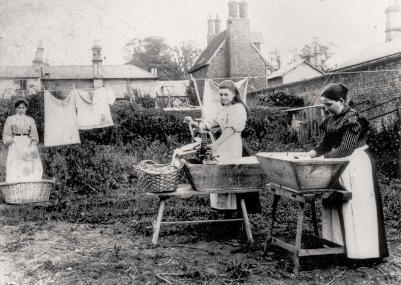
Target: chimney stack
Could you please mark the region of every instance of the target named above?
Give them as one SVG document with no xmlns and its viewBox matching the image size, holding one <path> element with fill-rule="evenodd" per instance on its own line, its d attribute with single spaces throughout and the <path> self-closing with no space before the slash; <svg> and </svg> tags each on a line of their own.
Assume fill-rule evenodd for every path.
<svg viewBox="0 0 401 285">
<path fill-rule="evenodd" d="M 239 17 L 242 18 L 246 18 L 244 19 L 248 18 L 248 2 L 243 1 L 243 2 L 238 3 L 239 5 Z"/>
<path fill-rule="evenodd" d="M 92 48 L 93 56 L 92 60 L 93 66 L 93 74 L 94 78 L 99 78 L 103 77 L 101 75 L 102 57 L 101 52 L 102 48 L 98 45 L 94 45 Z"/>
<path fill-rule="evenodd" d="M 247 2 L 239 2 L 230 1 L 228 3 L 229 7 L 229 18 L 227 21 L 227 41 L 228 53 L 229 61 L 227 66 L 229 77 L 238 77 L 247 76 L 250 69 L 251 71 L 250 62 L 243 56 L 250 53 L 251 45 L 252 41 L 251 38 L 250 25 L 250 21 L 247 17 Z M 241 18 L 238 17 L 238 7 L 240 4 L 242 8 Z"/>
<path fill-rule="evenodd" d="M 209 17 L 207 21 L 208 28 L 207 41 L 207 46 L 212 41 L 215 35 L 215 20 L 212 19 L 210 14 Z"/>
<path fill-rule="evenodd" d="M 216 35 L 220 33 L 221 29 L 220 23 L 221 25 L 221 20 L 219 19 L 218 14 L 216 14 L 215 25 L 215 33 Z"/>
<path fill-rule="evenodd" d="M 213 22 L 214 22 L 212 18 L 211 19 L 211 15 L 209 15 L 209 17 L 207 21 L 208 27 L 208 34 L 213 34 L 214 32 Z"/>
<path fill-rule="evenodd" d="M 43 55 L 44 49 L 41 41 L 39 41 L 35 54 L 35 56 L 32 62 L 34 67 L 36 68 L 40 68 L 43 64 Z"/>
<path fill-rule="evenodd" d="M 385 9 L 386 21 L 386 42 L 392 41 L 395 38 L 400 36 L 401 34 L 401 8 L 400 1 L 398 0 L 393 0 L 388 2 L 389 6 Z"/>
<path fill-rule="evenodd" d="M 234 19 L 238 18 L 238 2 L 234 1 L 230 1 L 228 2 L 229 14 L 229 18 L 234 18 Z"/>
<path fill-rule="evenodd" d="M 92 59 L 93 67 L 93 80 L 94 88 L 98 88 L 103 87 L 103 81 L 102 62 L 102 57 L 101 52 L 102 48 L 98 45 L 94 45 L 92 48 L 93 55 Z"/>
</svg>

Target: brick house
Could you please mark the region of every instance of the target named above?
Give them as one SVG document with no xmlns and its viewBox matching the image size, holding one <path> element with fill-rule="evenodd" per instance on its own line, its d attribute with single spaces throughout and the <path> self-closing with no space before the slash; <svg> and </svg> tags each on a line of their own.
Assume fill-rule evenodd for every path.
<svg viewBox="0 0 401 285">
<path fill-rule="evenodd" d="M 386 42 L 380 43 L 367 47 L 357 54 L 351 57 L 332 71 L 319 77 L 309 79 L 265 88 L 251 94 L 262 97 L 279 92 L 295 95 L 304 99 L 305 105 L 314 104 L 318 102 L 318 97 L 323 87 L 327 84 L 333 82 L 338 82 L 346 84 L 349 88 L 349 95 L 354 102 L 355 108 L 363 112 L 370 120 L 372 124 L 377 130 L 381 130 L 383 127 L 391 125 L 398 119 L 397 114 L 397 108 L 401 105 L 399 97 L 401 97 L 401 21 L 391 21 L 391 19 L 401 19 L 401 7 L 397 1 L 393 6 L 386 7 Z M 314 109 L 304 109 L 292 113 L 292 119 L 303 122 L 303 128 L 310 134 L 316 133 L 316 128 L 319 122 L 314 121 L 323 119 L 315 107 Z"/>
<path fill-rule="evenodd" d="M 243 2 L 229 1 L 228 5 L 229 13 L 226 30 L 220 32 L 220 19 L 208 19 L 208 24 L 207 47 L 201 54 L 189 72 L 197 81 L 199 92 L 202 96 L 203 92 L 204 78 L 231 78 L 235 80 L 249 76 L 260 76 L 260 78 L 251 78 L 248 85 L 248 90 L 259 90 L 267 85 L 266 76 L 268 75 L 270 66 L 268 62 L 260 52 L 261 39 L 252 34 L 250 28 L 250 20 L 248 17 L 248 2 Z M 246 100 L 253 100 L 249 96 Z"/>
<path fill-rule="evenodd" d="M 101 52 L 102 48 L 98 45 L 92 46 L 92 65 L 68 65 L 50 66 L 43 58 L 44 47 L 39 43 L 31 66 L 0 66 L 0 98 L 8 98 L 17 95 L 27 95 L 37 93 L 43 87 L 55 93 L 60 93 L 61 97 L 66 95 L 74 88 L 88 89 L 106 86 L 112 87 L 117 99 L 123 99 L 129 97 L 132 92 L 131 86 L 133 83 L 147 85 L 158 80 L 157 71 L 149 72 L 134 65 L 103 65 L 103 58 Z"/>
</svg>

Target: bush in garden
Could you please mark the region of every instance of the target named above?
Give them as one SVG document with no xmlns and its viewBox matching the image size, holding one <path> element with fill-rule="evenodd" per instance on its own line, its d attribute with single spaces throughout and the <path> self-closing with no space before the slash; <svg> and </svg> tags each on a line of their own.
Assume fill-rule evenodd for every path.
<svg viewBox="0 0 401 285">
<path fill-rule="evenodd" d="M 400 146 L 399 131 L 397 125 L 393 125 L 384 129 L 383 131 L 379 132 L 372 130 L 369 135 L 367 143 L 369 146 L 369 151 L 374 157 L 376 162 L 377 168 L 381 174 L 393 178 L 398 176 L 398 170 L 401 166 L 399 160 L 399 152 Z"/>
<path fill-rule="evenodd" d="M 262 106 L 279 107 L 299 107 L 304 106 L 304 102 L 302 98 L 299 97 L 292 94 L 287 94 L 287 93 L 283 91 L 279 91 L 274 93 L 263 96 L 260 102 L 261 107 Z"/>
</svg>

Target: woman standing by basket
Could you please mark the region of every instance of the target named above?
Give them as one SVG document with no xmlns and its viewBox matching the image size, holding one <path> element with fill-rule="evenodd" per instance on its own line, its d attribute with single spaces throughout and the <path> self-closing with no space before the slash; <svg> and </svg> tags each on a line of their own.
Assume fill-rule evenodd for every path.
<svg viewBox="0 0 401 285">
<path fill-rule="evenodd" d="M 190 117 L 186 117 L 185 120 L 195 127 L 198 127 L 203 130 L 210 130 L 214 127 L 219 127 L 221 131 L 220 137 L 213 143 L 210 146 L 214 155 L 219 163 L 235 158 L 242 157 L 242 152 L 243 148 L 241 134 L 246 125 L 248 108 L 242 100 L 238 89 L 233 81 L 229 80 L 225 80 L 219 84 L 219 91 L 221 104 L 222 106 L 213 120 L 204 120 L 198 124 Z M 213 208 L 225 210 L 237 208 L 236 198 L 235 194 L 210 194 L 211 204 Z"/>
<path fill-rule="evenodd" d="M 15 182 L 26 182 L 39 181 L 42 179 L 43 169 L 39 154 L 37 147 L 38 140 L 38 134 L 35 122 L 32 118 L 26 115 L 26 112 L 29 105 L 27 100 L 23 98 L 16 100 L 14 105 L 16 109 L 16 114 L 8 117 L 5 123 L 3 131 L 3 143 L 9 146 L 6 167 L 6 182 L 10 183 Z"/>
<path fill-rule="evenodd" d="M 325 106 L 326 110 L 332 114 L 323 123 L 321 127 L 324 133 L 322 140 L 315 149 L 305 153 L 311 157 L 323 156 L 327 158 L 340 158 L 345 157 L 349 158 L 349 164 L 339 179 L 341 186 L 352 193 L 352 199 L 342 204 L 343 219 L 340 220 L 336 205 L 324 201 L 322 221 L 323 229 L 323 237 L 340 244 L 345 244 L 348 259 L 380 259 L 388 256 L 388 251 L 384 227 L 383 213 L 380 190 L 378 185 L 375 168 L 366 150 L 366 138 L 369 127 L 369 120 L 347 105 L 347 96 L 348 88 L 342 84 L 330 84 L 321 92 L 321 101 Z"/>
</svg>

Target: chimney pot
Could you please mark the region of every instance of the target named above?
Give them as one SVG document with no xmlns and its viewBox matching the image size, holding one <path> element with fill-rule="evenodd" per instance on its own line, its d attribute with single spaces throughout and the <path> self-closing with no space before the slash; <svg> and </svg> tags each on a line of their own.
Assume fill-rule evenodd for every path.
<svg viewBox="0 0 401 285">
<path fill-rule="evenodd" d="M 228 2 L 229 14 L 229 18 L 238 18 L 238 2 L 234 1 L 230 1 Z"/>
<path fill-rule="evenodd" d="M 209 19 L 207 20 L 208 28 L 208 35 L 211 34 L 215 33 L 214 32 L 213 22 L 214 22 L 210 15 L 209 14 Z"/>
<path fill-rule="evenodd" d="M 218 17 L 218 15 L 216 15 L 215 24 L 215 33 L 216 35 L 220 33 L 221 29 L 221 21 Z"/>
<path fill-rule="evenodd" d="M 401 36 L 401 7 L 399 2 L 397 1 L 392 1 L 394 2 L 389 2 L 390 5 L 385 9 L 386 21 L 386 27 L 385 31 L 386 35 L 386 42 L 392 41 L 395 37 Z"/>
<path fill-rule="evenodd" d="M 239 17 L 242 18 L 248 18 L 248 2 L 247 2 L 244 1 L 239 3 Z"/>
</svg>

